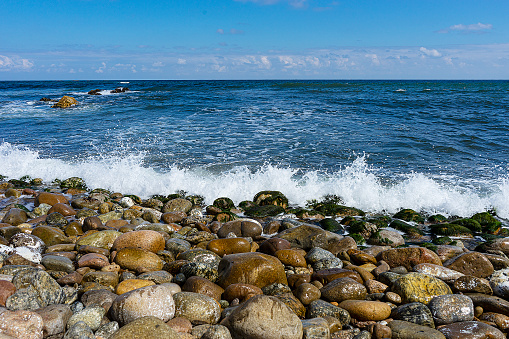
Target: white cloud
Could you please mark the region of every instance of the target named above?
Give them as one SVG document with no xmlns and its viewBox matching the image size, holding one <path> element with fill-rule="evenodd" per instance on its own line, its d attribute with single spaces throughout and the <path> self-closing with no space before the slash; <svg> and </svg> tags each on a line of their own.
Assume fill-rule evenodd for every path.
<svg viewBox="0 0 509 339">
<path fill-rule="evenodd" d="M 106 68 L 106 63 L 104 62 L 100 63 L 103 65 L 96 70 L 94 71 L 97 73 L 104 73 L 104 71 Z"/>
<path fill-rule="evenodd" d="M 216 33 L 217 31 L 217 33 L 222 35 L 223 34 L 225 33 L 223 29 L 219 28 L 221 29 L 217 29 Z"/>
<path fill-rule="evenodd" d="M 164 63 L 160 61 L 156 62 L 155 62 L 151 65 L 154 67 L 163 67 L 164 65 Z"/>
<path fill-rule="evenodd" d="M 493 25 L 491 24 L 485 24 L 478 22 L 480 23 L 474 24 L 468 24 L 470 25 L 461 24 L 453 25 L 447 28 L 439 30 L 438 33 L 448 33 L 454 31 L 456 31 L 464 33 L 477 33 L 486 32 L 493 29 Z"/>
<path fill-rule="evenodd" d="M 0 55 L 0 71 L 9 71 L 13 70 L 24 71 L 28 71 L 32 69 L 34 65 L 34 63 L 27 59 L 22 58 L 18 56 L 14 56 L 10 57 L 2 55 Z"/>
<path fill-rule="evenodd" d="M 177 60 L 177 64 L 181 65 L 185 65 L 187 62 L 187 60 L 185 59 L 180 58 Z"/>
<path fill-rule="evenodd" d="M 434 57 L 440 57 L 443 55 L 435 49 L 428 49 L 424 47 L 422 47 L 419 49 L 424 55 Z"/>
<path fill-rule="evenodd" d="M 380 61 L 377 54 L 366 54 L 365 57 L 370 59 L 373 65 L 379 66 L 380 65 Z"/>
<path fill-rule="evenodd" d="M 260 68 L 270 69 L 272 67 L 272 63 L 270 61 L 267 56 L 261 56 L 260 59 Z"/>
</svg>

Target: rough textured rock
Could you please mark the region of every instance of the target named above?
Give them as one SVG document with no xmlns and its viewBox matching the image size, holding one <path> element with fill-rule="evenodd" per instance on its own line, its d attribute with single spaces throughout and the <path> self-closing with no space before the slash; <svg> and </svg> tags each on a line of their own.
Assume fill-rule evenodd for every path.
<svg viewBox="0 0 509 339">
<path fill-rule="evenodd" d="M 350 314 L 346 310 L 320 299 L 319 299 L 310 303 L 307 309 L 306 314 L 306 318 L 326 317 L 329 316 L 338 319 L 343 326 L 349 324 L 351 319 Z"/>
<path fill-rule="evenodd" d="M 226 320 L 224 325 L 229 328 L 232 338 L 237 339 L 258 339 L 263 332 L 264 339 L 301 339 L 303 335 L 303 328 L 300 319 L 283 303 L 274 297 L 259 295 L 250 299 L 232 311 Z"/>
<path fill-rule="evenodd" d="M 459 292 L 466 293 L 479 293 L 491 295 L 494 292 L 490 286 L 490 282 L 485 279 L 472 276 L 464 276 L 455 280 L 453 284 L 453 289 Z"/>
<path fill-rule="evenodd" d="M 416 265 L 423 263 L 429 263 L 437 265 L 442 265 L 441 261 L 437 254 L 428 249 L 421 247 L 410 247 L 406 248 L 399 248 L 387 250 L 380 253 L 376 256 L 378 261 L 383 260 L 392 268 L 400 266 L 404 266 L 409 271 Z"/>
<path fill-rule="evenodd" d="M 146 316 L 137 319 L 122 327 L 109 338 L 112 339 L 151 339 L 156 338 L 175 339 L 179 339 L 181 338 L 177 332 L 176 332 L 162 320 L 156 317 L 150 316 Z"/>
<path fill-rule="evenodd" d="M 493 312 L 503 314 L 509 316 L 509 302 L 499 297 L 482 294 L 475 293 L 473 294 L 468 294 L 468 297 L 472 299 L 475 307 L 479 306 L 482 307 L 485 312 Z"/>
<path fill-rule="evenodd" d="M 113 319 L 123 325 L 127 324 L 136 319 L 147 316 L 154 316 L 165 322 L 174 317 L 175 311 L 175 303 L 172 296 L 172 290 L 163 285 L 155 285 L 141 288 L 120 295 L 114 300 L 110 310 Z"/>
<path fill-rule="evenodd" d="M 202 294 L 190 292 L 180 292 L 173 295 L 173 298 L 175 302 L 175 316 L 186 318 L 194 324 L 201 324 L 205 323 L 212 324 L 216 324 L 219 320 L 221 313 L 220 307 L 217 301 L 210 297 Z"/>
<path fill-rule="evenodd" d="M 31 339 L 43 339 L 43 318 L 37 313 L 25 310 L 11 311 L 6 311 L 0 312 L 0 335 L 3 334 L 16 338 Z"/>
<path fill-rule="evenodd" d="M 430 275 L 440 279 L 446 282 L 451 282 L 465 275 L 464 274 L 454 270 L 445 267 L 440 265 L 436 265 L 428 263 L 424 263 L 416 265 L 412 268 L 416 272 Z"/>
<path fill-rule="evenodd" d="M 303 330 L 303 338 L 310 339 L 325 339 L 330 338 L 330 331 L 328 322 L 323 318 L 314 318 L 312 319 L 308 319 L 302 320 Z"/>
<path fill-rule="evenodd" d="M 52 106 L 52 108 L 67 108 L 78 104 L 77 100 L 75 98 L 68 96 L 63 96 L 57 103 Z"/>
<path fill-rule="evenodd" d="M 472 300 L 467 296 L 454 294 L 452 295 L 444 295 L 433 298 L 427 305 L 433 316 L 434 321 L 437 326 L 440 325 L 449 324 L 454 322 L 469 321 L 474 320 L 474 308 Z"/>
<path fill-rule="evenodd" d="M 262 288 L 273 283 L 281 283 L 287 285 L 287 281 L 284 267 L 277 258 L 261 253 L 242 253 L 238 254 L 225 255 L 219 264 L 218 271 L 219 277 L 217 283 L 221 287 L 225 288 L 231 284 L 238 283 L 247 283 Z"/>
<path fill-rule="evenodd" d="M 508 299 L 509 295 L 509 269 L 502 269 L 504 270 L 495 271 L 490 278 L 489 283 L 492 289 L 494 294 L 499 297 L 506 299 Z"/>
<path fill-rule="evenodd" d="M 415 302 L 402 305 L 396 308 L 392 309 L 391 316 L 393 319 L 414 323 L 418 325 L 426 326 L 431 328 L 435 328 L 435 326 L 432 313 L 427 306 L 419 302 Z"/>
<path fill-rule="evenodd" d="M 65 333 L 65 327 L 68 321 L 72 314 L 72 311 L 68 305 L 58 304 L 54 304 L 34 311 L 39 314 L 43 321 L 43 336 L 46 337 Z"/>
<path fill-rule="evenodd" d="M 440 331 L 433 329 L 429 327 L 419 325 L 409 322 L 398 320 L 392 320 L 388 325 L 392 331 L 392 338 L 395 339 L 447 339 Z"/>
<path fill-rule="evenodd" d="M 447 284 L 441 280 L 424 274 L 416 273 L 412 272 L 402 276 L 393 283 L 392 291 L 400 295 L 403 303 L 420 302 L 426 304 L 430 302 L 432 298 L 441 295 L 452 294 L 451 290 Z"/>
<path fill-rule="evenodd" d="M 67 327 L 69 328 L 75 325 L 76 323 L 81 321 L 85 323 L 91 330 L 96 331 L 100 327 L 102 319 L 106 312 L 105 308 L 98 306 L 90 306 L 92 307 L 87 307 L 71 316 L 67 323 Z"/>
<path fill-rule="evenodd" d="M 33 269 L 19 271 L 15 276 L 12 281 L 16 288 L 16 292 L 7 299 L 6 303 L 6 307 L 11 310 L 33 310 L 53 304 L 57 304 L 61 301 L 63 294 L 60 286 L 47 272 Z"/>
</svg>

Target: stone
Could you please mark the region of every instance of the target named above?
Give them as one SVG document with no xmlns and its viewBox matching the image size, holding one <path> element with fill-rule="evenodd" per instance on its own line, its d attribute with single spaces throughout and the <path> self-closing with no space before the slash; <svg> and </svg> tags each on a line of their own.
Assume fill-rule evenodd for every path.
<svg viewBox="0 0 509 339">
<path fill-rule="evenodd" d="M 91 233 L 86 234 L 79 238 L 76 243 L 77 249 L 81 246 L 85 245 L 102 248 L 110 250 L 116 238 L 123 233 L 117 231 L 111 230 L 102 231 Z"/>
<path fill-rule="evenodd" d="M 414 266 L 423 263 L 429 263 L 437 265 L 442 265 L 441 261 L 437 254 L 430 250 L 426 248 L 420 247 L 410 247 L 406 248 L 397 248 L 384 251 L 379 253 L 376 257 L 378 261 L 383 260 L 392 268 L 400 266 L 404 266 L 407 270 L 411 270 Z"/>
<path fill-rule="evenodd" d="M 47 248 L 46 244 L 38 237 L 32 234 L 22 233 L 18 233 L 14 235 L 9 239 L 9 245 L 15 248 L 20 247 L 26 247 L 32 250 L 33 252 L 42 254 Z"/>
<path fill-rule="evenodd" d="M 123 294 L 130 291 L 143 287 L 154 285 L 156 284 L 152 281 L 147 280 L 143 279 L 126 279 L 119 283 L 115 288 L 115 293 L 119 295 Z"/>
<path fill-rule="evenodd" d="M 509 293 L 509 269 L 503 269 L 494 272 L 491 276 L 489 282 L 490 286 L 492 289 L 494 294 L 499 297 L 506 299 L 508 299 Z"/>
<path fill-rule="evenodd" d="M 43 319 L 37 313 L 25 310 L 11 311 L 6 310 L 0 313 L 0 336 L 2 334 L 16 338 L 31 339 L 43 339 Z"/>
<path fill-rule="evenodd" d="M 95 253 L 88 253 L 84 255 L 78 260 L 78 267 L 89 267 L 93 269 L 100 269 L 106 266 L 110 265 L 109 260 L 106 256 L 101 254 Z"/>
<path fill-rule="evenodd" d="M 56 203 L 49 209 L 47 213 L 48 215 L 54 212 L 58 213 L 64 217 L 72 216 L 76 214 L 76 211 L 66 203 Z"/>
<path fill-rule="evenodd" d="M 505 332 L 509 329 L 509 317 L 505 315 L 491 312 L 485 312 L 479 316 L 479 320 L 489 321 L 487 322 L 495 323 L 497 327 L 501 330 Z"/>
<path fill-rule="evenodd" d="M 21 224 L 26 222 L 28 219 L 27 213 L 23 210 L 18 208 L 11 208 L 5 215 L 2 220 L 2 223 L 6 223 L 15 226 L 17 226 Z"/>
<path fill-rule="evenodd" d="M 389 286 L 376 280 L 372 279 L 365 281 L 365 284 L 367 291 L 368 294 L 375 293 L 385 293 L 389 287 Z"/>
<path fill-rule="evenodd" d="M 60 229 L 56 227 L 46 226 L 38 226 L 32 230 L 32 235 L 36 236 L 42 240 L 46 246 L 58 245 L 57 244 L 69 243 L 71 242 Z"/>
<path fill-rule="evenodd" d="M 87 307 L 80 311 L 73 314 L 69 319 L 67 323 L 67 328 L 69 328 L 76 324 L 76 323 L 81 321 L 85 323 L 92 331 L 96 331 L 100 327 L 102 319 L 106 312 L 105 308 L 98 306 L 93 306 L 91 307 Z"/>
<path fill-rule="evenodd" d="M 244 303 L 233 310 L 225 320 L 224 325 L 229 328 L 231 334 L 233 339 L 259 339 L 261 334 L 266 339 L 301 339 L 303 335 L 303 327 L 300 320 L 286 305 L 276 298 L 270 296 L 258 295 L 248 300 Z"/>
<path fill-rule="evenodd" d="M 464 293 L 479 293 L 491 295 L 493 294 L 493 291 L 488 280 L 472 276 L 462 276 L 454 281 L 452 286 L 454 290 Z"/>
<path fill-rule="evenodd" d="M 288 285 L 286 276 L 283 265 L 277 258 L 261 253 L 240 253 L 238 254 L 225 255 L 221 260 L 218 267 L 218 279 L 217 284 L 222 287 L 225 288 L 231 284 L 238 283 L 244 283 L 254 285 L 261 288 L 276 282 Z"/>
<path fill-rule="evenodd" d="M 398 278 L 392 285 L 392 291 L 400 295 L 403 303 L 417 302 L 421 302 L 427 305 L 431 299 L 440 295 L 452 294 L 451 290 L 447 284 L 441 280 L 424 274 L 412 272 Z"/>
<path fill-rule="evenodd" d="M 96 338 L 93 332 L 87 324 L 83 322 L 78 322 L 68 329 L 63 338 L 64 339 L 96 339 Z"/>
<path fill-rule="evenodd" d="M 136 289 L 118 296 L 114 300 L 110 310 L 110 313 L 113 319 L 123 326 L 139 318 L 147 316 L 154 316 L 165 322 L 172 318 L 175 314 L 175 303 L 172 294 L 172 290 L 164 285 L 154 285 Z"/>
<path fill-rule="evenodd" d="M 33 310 L 53 304 L 59 304 L 62 297 L 62 290 L 60 286 L 47 272 L 35 269 L 31 269 L 27 270 L 22 270 L 15 274 L 12 282 L 16 288 L 16 292 L 6 299 L 6 307 L 11 310 L 20 310 L 18 309 Z"/>
<path fill-rule="evenodd" d="M 274 295 L 277 298 L 281 301 L 293 311 L 299 318 L 304 318 L 305 316 L 306 310 L 305 306 L 291 293 L 290 292 L 286 293 L 281 293 Z"/>
<path fill-rule="evenodd" d="M 115 272 L 93 271 L 85 274 L 82 279 L 82 284 L 87 283 L 94 282 L 103 286 L 109 287 L 113 290 L 117 286 L 119 282 L 119 275 Z"/>
<path fill-rule="evenodd" d="M 291 248 L 291 244 L 288 240 L 275 237 L 266 240 L 261 243 L 259 249 L 261 253 L 264 253 L 272 256 L 278 251 L 284 249 L 289 249 Z"/>
<path fill-rule="evenodd" d="M 110 338 L 113 334 L 119 330 L 119 326 L 117 322 L 116 321 L 112 321 L 105 324 L 101 325 L 97 331 L 95 332 L 96 338 Z"/>
<path fill-rule="evenodd" d="M 491 263 L 482 253 L 476 252 L 469 252 L 458 255 L 454 258 L 444 262 L 444 266 L 446 267 L 462 273 L 466 275 L 470 275 L 482 278 L 485 278 L 491 275 L 494 271 L 493 265 Z"/>
<path fill-rule="evenodd" d="M 174 212 L 181 212 L 188 213 L 192 208 L 192 203 L 188 200 L 180 198 L 176 198 L 178 199 L 172 199 L 165 203 L 162 210 L 163 213 Z"/>
<path fill-rule="evenodd" d="M 319 288 L 314 285 L 310 283 L 302 283 L 295 289 L 294 294 L 304 306 L 308 305 L 312 302 L 321 298 L 321 292 Z"/>
<path fill-rule="evenodd" d="M 321 295 L 325 300 L 338 302 L 339 303 L 345 300 L 362 300 L 366 298 L 367 292 L 365 286 L 354 280 L 350 278 L 338 278 L 329 283 L 320 289 Z"/>
<path fill-rule="evenodd" d="M 351 317 L 357 320 L 362 321 L 378 321 L 386 319 L 391 315 L 391 307 L 387 304 L 383 302 L 375 301 L 353 300 L 345 300 L 340 303 L 339 307 L 344 309 L 349 312 Z"/>
<path fill-rule="evenodd" d="M 143 279 L 152 281 L 157 284 L 169 283 L 172 281 L 173 277 L 171 274 L 166 271 L 153 271 L 149 272 L 138 275 L 138 279 Z"/>
<path fill-rule="evenodd" d="M 221 313 L 220 307 L 217 301 L 206 295 L 190 292 L 181 292 L 173 294 L 173 298 L 175 302 L 175 316 L 186 318 L 194 324 L 201 324 L 206 323 L 211 324 L 215 324 L 219 321 Z"/>
<path fill-rule="evenodd" d="M 77 105 L 78 103 L 76 99 L 72 97 L 68 96 L 63 96 L 57 103 L 52 106 L 52 108 L 66 108 Z"/>
<path fill-rule="evenodd" d="M 222 257 L 222 256 L 230 254 L 250 252 L 251 245 L 247 239 L 243 238 L 225 238 L 223 239 L 215 239 L 210 241 L 207 245 L 207 249 L 217 254 Z"/>
<path fill-rule="evenodd" d="M 339 320 L 342 326 L 344 326 L 350 323 L 351 319 L 350 315 L 345 309 L 341 308 L 321 299 L 319 299 L 310 303 L 307 308 L 306 313 L 306 318 L 326 317 L 329 316 L 335 318 Z"/>
<path fill-rule="evenodd" d="M 484 312 L 491 312 L 503 314 L 509 316 L 509 302 L 501 298 L 494 296 L 487 295 L 483 294 L 474 293 L 472 294 L 468 294 L 468 297 L 472 299 L 475 307 L 479 306 L 483 308 Z"/>
<path fill-rule="evenodd" d="M 177 260 L 187 260 L 194 263 L 201 263 L 208 264 L 212 266 L 217 266 L 222 259 L 215 253 L 211 251 L 199 248 L 195 248 L 181 253 L 177 256 Z"/>
<path fill-rule="evenodd" d="M 167 323 L 172 329 L 179 333 L 190 333 L 193 328 L 192 324 L 191 323 L 188 319 L 180 317 L 175 317 L 170 320 Z"/>
<path fill-rule="evenodd" d="M 321 228 L 313 225 L 303 224 L 303 225 L 288 229 L 278 233 L 275 237 L 288 240 L 294 247 L 301 248 L 307 251 L 315 247 L 319 247 L 327 250 L 335 254 L 339 252 L 341 248 L 340 244 L 343 236 L 324 230 Z"/>
<path fill-rule="evenodd" d="M 164 213 L 161 215 L 161 219 L 164 223 L 169 224 L 176 223 L 180 223 L 183 219 L 187 217 L 187 215 L 185 212 L 177 211 L 173 211 L 175 212 L 170 212 Z"/>
<path fill-rule="evenodd" d="M 85 307 L 94 306 L 99 306 L 103 308 L 107 311 L 109 310 L 114 300 L 116 299 L 117 295 L 108 289 L 100 289 L 98 290 L 94 290 L 86 291 L 81 297 L 81 301 Z"/>
<path fill-rule="evenodd" d="M 209 296 L 217 301 L 221 300 L 221 296 L 224 291 L 224 289 L 217 285 L 213 283 L 209 280 L 202 277 L 196 276 L 190 276 L 186 281 L 182 287 L 182 291 L 198 293 Z"/>
<path fill-rule="evenodd" d="M 97 210 L 102 202 L 100 200 L 93 198 L 89 196 L 90 197 L 79 198 L 73 199 L 71 202 L 71 206 L 76 209 L 84 209 Z"/>
<path fill-rule="evenodd" d="M 180 270 L 180 274 L 183 274 L 187 278 L 194 276 L 202 277 L 211 281 L 212 282 L 216 283 L 218 279 L 218 271 L 217 266 L 213 265 L 209 263 L 199 263 L 191 262 L 183 265 Z"/>
<path fill-rule="evenodd" d="M 455 322 L 470 321 L 474 319 L 474 306 L 472 301 L 468 296 L 455 294 L 445 295 L 434 297 L 427 305 L 431 312 L 436 325 L 440 325 L 449 324 Z"/>
<path fill-rule="evenodd" d="M 258 236 L 262 234 L 263 229 L 261 225 L 258 221 L 251 219 L 246 218 L 242 218 L 236 220 L 227 222 L 221 227 L 217 233 L 219 238 L 226 238 L 229 234 L 233 232 L 237 237 L 254 237 Z"/>
<path fill-rule="evenodd" d="M 65 327 L 68 321 L 72 315 L 72 311 L 68 305 L 60 304 L 54 304 L 46 307 L 35 310 L 35 312 L 41 316 L 43 323 L 43 336 L 46 337 L 55 336 L 64 334 L 66 329 Z"/>
<path fill-rule="evenodd" d="M 114 261 L 117 264 L 122 268 L 137 272 L 138 273 L 143 273 L 151 271 L 158 271 L 162 269 L 164 265 L 163 260 L 159 258 L 156 254 L 150 251 L 144 249 L 129 247 L 128 248 L 124 248 L 117 252 Z"/>
<path fill-rule="evenodd" d="M 376 232 L 367 240 L 368 244 L 373 245 L 385 246 L 386 245 L 393 247 L 397 247 L 406 243 L 402 235 L 396 231 L 387 230 L 383 229 Z"/>
<path fill-rule="evenodd" d="M 392 338 L 403 339 L 446 339 L 446 337 L 439 331 L 435 329 L 425 326 L 418 325 L 413 323 L 400 320 L 394 320 L 388 323 L 388 325 L 391 329 L 392 333 Z"/>
<path fill-rule="evenodd" d="M 145 316 L 137 319 L 122 327 L 108 339 L 151 339 L 155 338 L 176 339 L 182 339 L 176 331 L 175 331 L 162 320 L 153 316 Z"/>
<path fill-rule="evenodd" d="M 317 271 L 312 274 L 312 279 L 318 281 L 324 285 L 325 285 L 336 279 L 341 278 L 350 278 L 362 284 L 363 280 L 359 273 L 350 270 L 338 268 L 332 268 L 330 269 L 326 269 Z"/>
<path fill-rule="evenodd" d="M 231 302 L 237 298 L 241 303 L 256 295 L 264 294 L 262 290 L 258 287 L 253 285 L 240 283 L 236 283 L 228 286 L 224 291 L 222 296 L 224 300 Z"/>
<path fill-rule="evenodd" d="M 330 338 L 330 331 L 328 322 L 323 318 L 315 318 L 311 319 L 306 319 L 302 320 L 303 332 L 303 339 L 326 339 Z"/>
<path fill-rule="evenodd" d="M 506 338 L 503 332 L 494 327 L 484 323 L 477 321 L 466 321 L 462 322 L 459 322 L 446 325 L 439 328 L 439 331 L 444 334 L 447 339 L 462 339 L 466 338 L 479 339 L 501 339 Z"/>
<path fill-rule="evenodd" d="M 461 277 L 465 275 L 464 274 L 454 270 L 445 267 L 440 265 L 436 265 L 428 263 L 422 263 L 414 266 L 413 270 L 416 272 L 430 275 L 440 279 L 446 282 L 452 282 Z"/>
<path fill-rule="evenodd" d="M 72 262 L 69 258 L 57 255 L 47 255 L 43 257 L 41 262 L 47 270 L 62 271 L 67 273 L 71 273 L 75 270 L 73 260 Z"/>
<path fill-rule="evenodd" d="M 5 280 L 0 280 L 0 306 L 5 306 L 6 301 L 8 297 L 12 295 L 16 290 L 16 288 L 12 282 Z"/>
<path fill-rule="evenodd" d="M 288 266 L 299 267 L 307 267 L 307 263 L 306 260 L 303 255 L 296 250 L 290 249 L 286 249 L 275 252 L 275 256 L 281 261 L 281 263 Z"/>
<path fill-rule="evenodd" d="M 483 253 L 486 258 L 488 258 L 492 264 L 495 270 L 501 270 L 507 268 L 509 268 L 509 258 L 507 258 L 502 252 L 498 252 L 502 255 L 493 254 L 489 253 Z"/>
<path fill-rule="evenodd" d="M 46 192 L 41 192 L 36 197 L 34 202 L 34 206 L 37 207 L 42 204 L 46 204 L 52 206 L 58 203 L 61 203 L 68 204 L 68 201 L 66 197 L 61 194 L 52 193 Z"/>
<path fill-rule="evenodd" d="M 156 253 L 160 251 L 165 249 L 165 241 L 163 237 L 159 232 L 148 230 L 139 230 L 125 233 L 116 238 L 114 242 L 111 251 L 118 251 L 124 248 L 129 247 L 135 247 L 147 250 Z"/>
</svg>

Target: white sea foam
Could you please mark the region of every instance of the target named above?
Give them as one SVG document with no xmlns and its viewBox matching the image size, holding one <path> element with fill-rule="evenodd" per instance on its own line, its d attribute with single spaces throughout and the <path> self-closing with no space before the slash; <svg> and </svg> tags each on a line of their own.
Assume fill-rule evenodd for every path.
<svg viewBox="0 0 509 339">
<path fill-rule="evenodd" d="M 166 170 L 156 170 L 144 164 L 144 155 L 139 153 L 122 156 L 110 156 L 99 159 L 90 159 L 73 162 L 52 158 L 44 158 L 34 151 L 4 143 L 0 145 L 1 174 L 11 178 L 19 178 L 24 175 L 41 178 L 48 183 L 56 178 L 63 179 L 73 176 L 82 177 L 90 188 L 100 187 L 127 194 L 135 194 L 145 198 L 155 194 L 168 194 L 183 190 L 191 194 L 202 194 L 209 205 L 217 197 L 226 196 L 238 203 L 243 200 L 251 200 L 256 193 L 262 190 L 280 190 L 289 198 L 291 204 L 304 206 L 307 200 L 318 199 L 327 194 L 335 194 L 341 196 L 347 205 L 352 206 L 371 212 L 382 212 L 393 213 L 402 208 L 410 208 L 431 213 L 442 213 L 448 215 L 468 216 L 494 207 L 500 217 L 509 219 L 509 178 L 502 178 L 486 184 L 481 190 L 469 187 L 458 179 L 445 181 L 420 173 L 413 173 L 399 179 L 390 184 L 385 184 L 366 163 L 365 157 L 359 157 L 347 167 L 333 173 L 310 171 L 303 173 L 296 169 L 275 166 L 267 164 L 254 171 L 246 166 L 241 166 L 219 173 L 213 173 L 203 168 L 179 168 L 170 164 Z"/>
</svg>

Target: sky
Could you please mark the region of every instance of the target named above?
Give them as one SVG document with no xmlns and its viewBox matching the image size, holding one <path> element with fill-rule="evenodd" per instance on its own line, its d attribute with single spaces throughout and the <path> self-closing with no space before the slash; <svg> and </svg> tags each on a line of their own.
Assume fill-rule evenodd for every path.
<svg viewBox="0 0 509 339">
<path fill-rule="evenodd" d="M 226 0 L 0 0 L 0 80 L 67 80 L 204 79 L 509 79 L 509 0 Z"/>
</svg>

